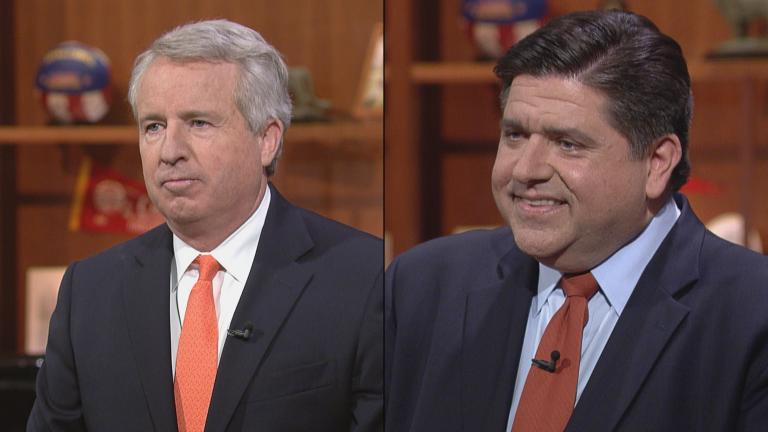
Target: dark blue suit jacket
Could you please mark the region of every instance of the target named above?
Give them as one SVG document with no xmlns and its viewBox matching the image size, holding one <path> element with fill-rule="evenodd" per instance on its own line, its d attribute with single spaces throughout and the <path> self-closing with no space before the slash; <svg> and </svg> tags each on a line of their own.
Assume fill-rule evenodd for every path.
<svg viewBox="0 0 768 432">
<path fill-rule="evenodd" d="M 247 341 L 228 337 L 221 356 L 205 431 L 378 431 L 382 429 L 382 379 L 383 275 L 382 246 L 379 240 L 291 205 L 272 187 L 272 198 L 254 262 L 232 321 L 233 328 L 252 321 L 255 333 Z M 165 224 L 140 237 L 70 266 L 63 280 L 51 322 L 45 362 L 38 376 L 37 397 L 28 425 L 28 431 L 88 430 L 93 431 L 176 431 L 169 325 L 170 268 L 173 253 L 171 233 Z"/>
<path fill-rule="evenodd" d="M 567 431 L 768 431 L 768 258 L 719 239 L 704 228 L 681 195 L 676 197 L 683 213 L 646 268 L 615 327 L 567 426 Z M 402 255 L 387 269 L 385 295 L 385 372 L 386 430 L 394 432 L 505 431 L 530 304 L 537 287 L 538 263 L 518 250 L 508 227 L 491 231 L 475 232 L 433 240 Z"/>
</svg>

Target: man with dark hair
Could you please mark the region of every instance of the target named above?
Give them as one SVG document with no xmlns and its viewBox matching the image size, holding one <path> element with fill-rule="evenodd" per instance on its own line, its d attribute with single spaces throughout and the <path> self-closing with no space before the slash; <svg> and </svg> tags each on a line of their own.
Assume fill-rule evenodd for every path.
<svg viewBox="0 0 768 432">
<path fill-rule="evenodd" d="M 577 12 L 554 20 L 513 47 L 497 64 L 496 72 L 503 82 L 501 136 L 492 176 L 492 191 L 508 227 L 487 231 L 477 231 L 431 241 L 399 256 L 387 270 L 385 294 L 385 386 L 387 429 L 391 431 L 587 431 L 768 430 L 768 258 L 719 239 L 705 229 L 678 190 L 688 178 L 688 129 L 692 112 L 690 80 L 680 46 L 647 19 L 627 12 Z"/>
<path fill-rule="evenodd" d="M 27 431 L 343 431 L 370 432 L 383 430 L 382 361 L 382 307 L 383 251 L 378 239 L 289 204 L 271 183 L 291 116 L 287 68 L 278 51 L 252 29 L 223 19 L 186 24 L 163 35 L 137 58 L 129 84 L 129 99 L 139 126 L 139 147 L 148 194 L 167 222 L 137 238 L 71 265 L 65 274 L 50 325 L 45 361 L 37 377 L 37 398 L 27 425 Z"/>
</svg>

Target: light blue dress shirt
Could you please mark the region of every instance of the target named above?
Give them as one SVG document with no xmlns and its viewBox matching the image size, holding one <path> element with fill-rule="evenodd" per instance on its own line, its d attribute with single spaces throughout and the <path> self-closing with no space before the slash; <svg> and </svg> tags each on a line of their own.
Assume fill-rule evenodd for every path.
<svg viewBox="0 0 768 432">
<path fill-rule="evenodd" d="M 645 229 L 632 241 L 618 250 L 599 265 L 591 270 L 601 289 L 588 302 L 589 318 L 583 332 L 579 373 L 576 398 L 577 402 L 629 298 L 648 263 L 662 242 L 674 225 L 681 212 L 672 198 L 654 217 Z M 539 263 L 538 294 L 533 298 L 526 328 L 508 421 L 507 430 L 511 429 L 526 379 L 538 346 L 548 322 L 565 301 L 565 295 L 558 283 L 562 274 L 554 269 Z"/>
</svg>

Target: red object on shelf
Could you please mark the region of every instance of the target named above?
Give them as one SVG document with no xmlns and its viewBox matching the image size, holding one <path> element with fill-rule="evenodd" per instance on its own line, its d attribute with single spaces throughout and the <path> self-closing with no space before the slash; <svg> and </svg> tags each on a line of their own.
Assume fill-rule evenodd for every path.
<svg viewBox="0 0 768 432">
<path fill-rule="evenodd" d="M 698 178 L 694 177 L 690 177 L 685 185 L 680 190 L 682 193 L 691 194 L 716 195 L 722 192 L 722 188 L 716 184 L 712 182 Z"/>
<path fill-rule="evenodd" d="M 143 233 L 164 222 L 162 215 L 157 211 L 150 201 L 144 184 L 126 177 L 111 169 L 94 164 L 90 158 L 85 158 L 80 168 L 70 217 L 69 228 L 73 231 L 80 231 L 105 232 L 134 235 Z"/>
</svg>

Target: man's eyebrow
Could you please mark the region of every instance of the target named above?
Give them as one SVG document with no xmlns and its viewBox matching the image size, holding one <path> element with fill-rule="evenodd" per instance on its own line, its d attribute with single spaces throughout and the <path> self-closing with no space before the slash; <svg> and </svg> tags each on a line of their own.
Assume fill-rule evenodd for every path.
<svg viewBox="0 0 768 432">
<path fill-rule="evenodd" d="M 191 110 L 187 111 L 184 111 L 179 114 L 179 117 L 185 120 L 202 117 L 214 117 L 213 113 L 208 111 L 198 110 Z"/>
<path fill-rule="evenodd" d="M 142 123 L 146 121 L 158 121 L 165 120 L 165 117 L 157 113 L 149 113 L 144 115 L 139 118 L 139 122 Z"/>
<path fill-rule="evenodd" d="M 569 137 L 583 144 L 591 144 L 595 143 L 595 140 L 585 132 L 577 128 L 569 127 L 543 127 L 543 134 L 549 138 L 558 138 Z M 511 117 L 505 117 L 500 122 L 500 126 L 502 130 L 506 130 L 527 131 L 527 129 L 518 119 Z"/>
<path fill-rule="evenodd" d="M 525 129 L 520 121 L 514 118 L 506 117 L 501 119 L 500 123 L 500 127 L 503 129 L 515 129 L 520 130 Z"/>
<path fill-rule="evenodd" d="M 218 116 L 212 112 L 200 110 L 190 110 L 179 113 L 179 117 L 184 120 L 188 120 L 196 118 L 218 118 Z M 154 121 L 162 121 L 167 120 L 165 116 L 158 113 L 147 113 L 139 118 L 139 122 Z"/>
<path fill-rule="evenodd" d="M 579 129 L 566 127 L 562 128 L 554 127 L 544 127 L 543 129 L 546 136 L 551 137 L 561 138 L 565 137 L 569 137 L 574 139 L 580 143 L 585 144 L 590 144 L 595 143 L 594 139 L 586 133 Z"/>
</svg>

